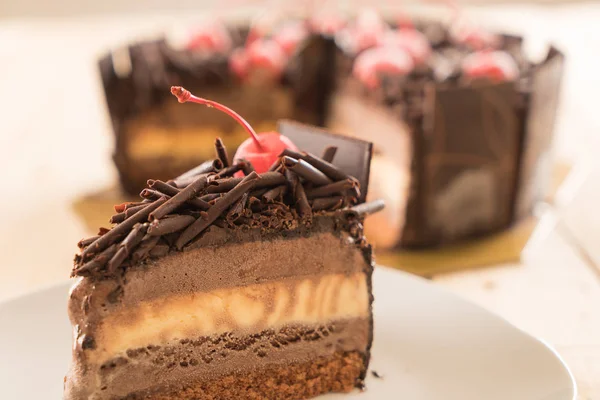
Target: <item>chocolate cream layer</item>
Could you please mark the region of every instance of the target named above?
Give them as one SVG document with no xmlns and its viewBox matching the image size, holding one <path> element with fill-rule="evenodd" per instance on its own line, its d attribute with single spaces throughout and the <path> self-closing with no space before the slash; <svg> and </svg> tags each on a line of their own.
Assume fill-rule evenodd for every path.
<svg viewBox="0 0 600 400">
<path fill-rule="evenodd" d="M 271 330 L 277 331 L 290 326 L 315 327 L 341 321 L 371 321 L 369 292 L 371 268 L 370 253 L 356 246 L 348 233 L 336 228 L 336 219 L 329 217 L 316 217 L 310 232 L 301 230 L 280 232 L 270 236 L 255 230 L 231 230 L 214 227 L 185 252 L 175 252 L 147 264 L 129 267 L 123 279 L 96 281 L 89 278 L 82 278 L 72 290 L 69 309 L 75 332 L 74 366 L 67 380 L 69 387 L 78 389 L 66 398 L 77 399 L 101 391 L 103 367 L 123 358 L 133 349 L 170 346 L 181 340 L 227 334 L 252 335 Z M 342 350 L 368 353 L 370 339 L 356 343 L 342 338 Z M 282 359 L 294 359 L 295 355 L 282 353 Z"/>
<path fill-rule="evenodd" d="M 345 352 L 356 352 L 363 356 L 363 371 L 355 376 L 356 384 L 364 377 L 364 372 L 367 368 L 366 349 L 370 340 L 370 321 L 364 318 L 358 319 L 332 321 L 326 324 L 305 325 L 301 324 L 290 325 L 277 329 L 269 329 L 251 334 L 231 333 L 174 340 L 161 346 L 152 346 L 130 349 L 122 356 L 110 360 L 102 365 L 96 375 L 97 386 L 91 398 L 96 399 L 122 398 L 131 393 L 147 393 L 167 391 L 168 387 L 188 386 L 195 382 L 209 382 L 225 375 L 255 372 L 275 366 L 288 366 L 297 365 L 317 358 L 326 359 Z M 79 391 L 83 386 L 72 386 L 66 398 L 79 399 L 89 395 Z"/>
</svg>

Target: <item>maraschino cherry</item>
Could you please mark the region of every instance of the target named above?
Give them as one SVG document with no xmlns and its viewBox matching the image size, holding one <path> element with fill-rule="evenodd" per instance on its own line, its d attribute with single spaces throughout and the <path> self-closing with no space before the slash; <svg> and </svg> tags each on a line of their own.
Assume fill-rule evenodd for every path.
<svg viewBox="0 0 600 400">
<path fill-rule="evenodd" d="M 331 12 L 322 12 L 318 14 L 311 16 L 309 20 L 309 24 L 312 31 L 326 35 L 332 36 L 336 34 L 344 28 L 347 24 L 347 19 L 343 17 L 337 13 Z"/>
<path fill-rule="evenodd" d="M 217 102 L 197 97 L 193 95 L 187 90 L 178 86 L 172 86 L 171 93 L 178 98 L 179 103 L 191 102 L 205 105 L 214 108 L 227 114 L 235 120 L 249 133 L 250 137 L 243 142 L 238 148 L 234 156 L 234 162 L 243 159 L 251 162 L 256 172 L 261 173 L 267 172 L 270 167 L 285 149 L 299 151 L 290 139 L 276 132 L 268 132 L 257 134 L 247 121 L 237 113 L 231 109 Z"/>
<path fill-rule="evenodd" d="M 279 44 L 272 39 L 264 38 L 260 38 L 255 40 L 247 47 L 234 50 L 230 56 L 229 65 L 232 72 L 242 80 L 246 79 L 254 69 L 259 69 L 266 71 L 268 76 L 274 79 L 280 77 L 284 70 L 287 60 L 287 55 Z"/>
<path fill-rule="evenodd" d="M 299 22 L 288 22 L 275 32 L 273 39 L 280 47 L 284 52 L 288 56 L 292 55 L 295 51 L 300 43 L 302 43 L 309 33 L 306 24 Z"/>
<path fill-rule="evenodd" d="M 517 65 L 513 58 L 507 53 L 503 51 L 498 51 L 482 50 L 466 56 L 462 63 L 462 71 L 465 76 L 472 79 L 483 78 L 487 78 L 494 82 L 500 82 L 513 80 L 517 78 L 519 74 L 519 70 Z"/>
<path fill-rule="evenodd" d="M 377 11 L 375 9 L 367 8 L 358 13 L 353 26 L 348 28 L 346 33 L 354 51 L 359 52 L 374 46 L 378 45 L 381 41 L 385 33 L 390 29 Z"/>
<path fill-rule="evenodd" d="M 405 50 L 413 59 L 416 64 L 422 64 L 428 59 L 431 53 L 431 47 L 425 35 L 413 28 L 402 28 L 390 31 L 385 34 L 382 40 L 382 45 L 386 47 L 399 48 Z"/>
<path fill-rule="evenodd" d="M 414 63 L 410 55 L 405 51 L 399 48 L 383 47 L 376 47 L 363 51 L 355 60 L 353 70 L 353 75 L 367 87 L 373 89 L 378 87 L 380 83 L 380 75 L 383 73 L 393 75 L 406 75 L 412 71 L 414 67 Z"/>
<path fill-rule="evenodd" d="M 415 64 L 422 64 L 428 59 L 431 54 L 431 47 L 429 41 L 425 35 L 416 29 L 408 16 L 401 14 L 398 23 L 398 28 L 396 29 L 387 31 L 382 37 L 379 45 L 386 46 L 390 46 L 394 48 L 400 48 L 406 51 L 412 58 Z"/>
<path fill-rule="evenodd" d="M 220 53 L 226 53 L 232 48 L 232 41 L 231 36 L 225 25 L 217 21 L 213 21 L 210 23 L 205 23 L 196 28 L 196 30 L 186 46 L 189 50 L 196 50 Z"/>
</svg>

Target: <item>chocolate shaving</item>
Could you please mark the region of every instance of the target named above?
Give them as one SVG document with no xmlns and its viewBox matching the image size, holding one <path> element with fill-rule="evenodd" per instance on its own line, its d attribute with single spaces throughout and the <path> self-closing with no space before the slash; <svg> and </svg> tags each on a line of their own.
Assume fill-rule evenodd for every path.
<svg viewBox="0 0 600 400">
<path fill-rule="evenodd" d="M 343 172 L 338 168 L 332 164 L 309 153 L 303 153 L 302 159 L 312 166 L 320 171 L 333 181 L 337 181 L 350 178 L 348 175 Z"/>
<path fill-rule="evenodd" d="M 165 203 L 166 199 L 164 197 L 148 205 L 130 218 L 119 224 L 102 236 L 83 251 L 81 255 L 84 260 L 91 255 L 102 251 L 128 233 L 136 223 L 143 222 L 148 218 L 149 214 Z"/>
<path fill-rule="evenodd" d="M 145 258 L 152 249 L 157 244 L 160 239 L 160 236 L 154 236 L 152 237 L 145 237 L 142 241 L 137 249 L 133 253 L 131 258 L 133 262 L 139 261 Z"/>
<path fill-rule="evenodd" d="M 223 166 L 223 168 L 229 167 L 229 161 L 227 151 L 223 143 L 221 138 L 217 137 L 215 141 L 215 146 L 217 157 L 221 162 Z"/>
<path fill-rule="evenodd" d="M 326 162 L 331 163 L 335 157 L 335 155 L 337 151 L 337 147 L 335 146 L 329 146 L 327 147 L 326 147 L 321 158 L 322 160 Z"/>
<path fill-rule="evenodd" d="M 342 194 L 351 189 L 358 183 L 353 180 L 349 179 L 345 179 L 340 181 L 316 188 L 307 189 L 306 194 L 309 199 L 313 199 L 319 197 L 328 197 L 335 194 Z"/>
<path fill-rule="evenodd" d="M 200 197 L 200 199 L 206 202 L 209 202 L 216 199 L 220 198 L 223 195 L 220 193 L 211 193 Z"/>
<path fill-rule="evenodd" d="M 148 234 L 152 236 L 159 236 L 168 234 L 176 232 L 192 224 L 195 220 L 194 216 L 188 215 L 174 215 L 158 220 L 154 220 L 150 225 L 148 229 Z"/>
<path fill-rule="evenodd" d="M 236 201 L 227 214 L 226 221 L 230 223 L 234 222 L 240 217 L 244 215 L 245 210 L 248 199 L 248 192 L 245 192 L 239 200 Z"/>
<path fill-rule="evenodd" d="M 372 214 L 377 212 L 381 210 L 385 207 L 385 203 L 383 199 L 380 199 L 361 204 L 349 209 L 360 216 L 364 216 Z"/>
<path fill-rule="evenodd" d="M 149 225 L 147 222 L 142 224 L 136 224 L 131 231 L 126 237 L 118 246 L 125 249 L 129 255 L 137 245 L 141 242 L 145 235 Z"/>
<path fill-rule="evenodd" d="M 101 236 L 99 235 L 80 240 L 77 245 L 80 249 L 86 247 L 95 241 Z"/>
<path fill-rule="evenodd" d="M 285 185 L 281 185 L 276 187 L 269 190 L 263 194 L 262 193 L 262 197 L 265 201 L 270 202 L 271 202 L 283 199 L 282 198 L 285 194 L 287 190 L 287 186 Z"/>
<path fill-rule="evenodd" d="M 299 180 L 298 180 L 296 184 L 295 196 L 296 202 L 296 208 L 301 218 L 306 221 L 312 219 L 312 210 L 309 204 L 305 193 L 304 188 Z"/>
<path fill-rule="evenodd" d="M 112 258 L 117 251 L 117 244 L 112 244 L 91 260 L 85 264 L 79 267 L 75 268 L 72 275 L 89 276 L 104 267 L 108 261 Z"/>
<path fill-rule="evenodd" d="M 201 174 L 205 174 L 217 172 L 223 168 L 223 162 L 219 159 L 215 159 L 207 161 L 192 169 L 186 172 L 175 179 L 173 181 L 178 188 L 183 188 L 195 180 L 194 177 Z"/>
<path fill-rule="evenodd" d="M 255 170 L 252 164 L 248 161 L 244 159 L 242 159 L 238 161 L 241 163 L 242 163 L 242 170 L 245 176 L 249 175 L 253 172 L 255 171 Z"/>
<path fill-rule="evenodd" d="M 326 185 L 332 182 L 326 175 L 305 161 L 301 159 L 300 160 L 292 158 L 288 156 L 283 156 L 283 164 L 286 168 L 291 170 L 301 177 L 314 184 L 318 186 Z"/>
<path fill-rule="evenodd" d="M 341 196 L 331 196 L 333 197 L 316 198 L 312 203 L 312 210 L 314 211 L 329 210 L 333 210 L 338 209 L 342 207 L 344 203 L 344 198 Z"/>
<path fill-rule="evenodd" d="M 168 254 L 170 247 L 167 243 L 158 243 L 149 251 L 148 255 L 151 257 L 156 258 L 162 257 Z"/>
<path fill-rule="evenodd" d="M 174 245 L 180 250 L 188 243 L 203 231 L 229 207 L 246 192 L 253 188 L 257 180 L 261 180 L 264 179 L 254 172 L 253 173 L 244 178 L 240 183 L 227 193 L 219 200 L 207 212 L 207 219 L 199 218 L 183 232 Z"/>
<path fill-rule="evenodd" d="M 140 197 L 150 200 L 154 201 L 166 195 L 164 194 L 159 191 L 154 189 L 150 189 L 146 188 L 147 189 L 143 189 L 140 193 Z"/>
<path fill-rule="evenodd" d="M 120 247 L 115 254 L 110 260 L 108 263 L 107 268 L 107 272 L 110 274 L 114 273 L 119 266 L 123 263 L 128 256 L 128 252 L 127 252 L 126 248 Z"/>
<path fill-rule="evenodd" d="M 280 155 L 280 158 L 284 158 L 282 157 L 287 156 L 293 158 L 297 160 L 302 158 L 303 156 L 304 155 L 300 153 L 290 149 L 284 149 Z"/>
<path fill-rule="evenodd" d="M 101 236 L 109 232 L 111 230 L 109 229 L 104 227 L 100 227 L 98 231 L 98 235 Z"/>
<path fill-rule="evenodd" d="M 208 185 L 207 176 L 202 175 L 191 184 L 169 199 L 163 204 L 149 215 L 149 219 L 159 219 L 177 209 L 189 200 L 193 198 Z"/>
<path fill-rule="evenodd" d="M 238 162 L 233 165 L 225 168 L 220 171 L 215 175 L 214 174 L 214 179 L 220 179 L 226 177 L 230 177 L 234 175 L 234 174 L 242 169 L 244 165 L 243 162 Z"/>
<path fill-rule="evenodd" d="M 125 202 L 120 204 L 114 205 L 114 208 L 115 212 L 120 213 L 126 210 L 127 205 L 131 204 L 131 202 Z"/>
<path fill-rule="evenodd" d="M 162 193 L 167 196 L 171 197 L 177 195 L 180 191 L 180 190 L 159 180 L 153 180 L 148 180 L 148 185 L 152 188 Z M 194 197 L 186 201 L 186 203 L 192 206 L 201 210 L 207 210 L 210 206 L 206 201 L 201 198 Z"/>
<path fill-rule="evenodd" d="M 284 175 L 286 179 L 287 186 L 292 195 L 293 198 L 297 197 L 296 196 L 296 186 L 299 180 L 298 176 L 290 170 L 286 169 Z"/>
<path fill-rule="evenodd" d="M 109 221 L 112 224 L 117 224 L 123 222 L 125 219 L 125 212 L 121 212 L 112 216 L 111 217 Z"/>
<path fill-rule="evenodd" d="M 209 186 L 206 190 L 207 193 L 224 193 L 230 191 L 246 178 L 225 178 L 212 181 L 213 185 Z M 285 178 L 282 174 L 275 172 L 267 172 L 260 175 L 260 180 L 256 183 L 255 188 L 261 188 L 274 186 L 279 185 L 285 182 Z"/>
<path fill-rule="evenodd" d="M 268 170 L 269 172 L 273 172 L 277 170 L 281 165 L 281 157 L 278 157 L 269 168 Z"/>
</svg>

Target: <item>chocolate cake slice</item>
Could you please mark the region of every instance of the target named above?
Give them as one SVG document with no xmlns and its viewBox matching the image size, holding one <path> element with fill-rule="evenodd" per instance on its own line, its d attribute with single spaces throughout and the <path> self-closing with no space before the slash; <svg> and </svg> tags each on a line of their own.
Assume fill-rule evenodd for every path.
<svg viewBox="0 0 600 400">
<path fill-rule="evenodd" d="M 372 249 L 363 236 L 363 217 L 383 208 L 381 202 L 361 203 L 369 181 L 360 181 L 335 165 L 347 165 L 352 155 L 352 172 L 359 176 L 368 176 L 371 144 L 347 138 L 351 150 L 362 149 L 361 158 L 326 144 L 331 137 L 313 132 L 312 149 L 322 149 L 323 158 L 304 152 L 286 149 L 267 172 L 257 173 L 248 161 L 230 161 L 220 139 L 215 143 L 218 157 L 170 181 L 149 180 L 140 202 L 117 205 L 113 229 L 101 229 L 97 236 L 80 241 L 73 274 L 77 278 L 70 295 L 69 310 L 74 336 L 72 368 L 65 380 L 65 399 L 302 399 L 328 392 L 346 392 L 362 387 L 369 361 L 373 327 L 371 281 L 373 266 Z"/>
</svg>

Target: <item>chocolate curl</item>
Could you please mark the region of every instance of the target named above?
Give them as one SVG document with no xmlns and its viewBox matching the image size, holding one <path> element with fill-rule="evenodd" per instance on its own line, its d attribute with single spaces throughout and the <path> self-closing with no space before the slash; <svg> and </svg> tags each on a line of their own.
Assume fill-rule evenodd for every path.
<svg viewBox="0 0 600 400">
<path fill-rule="evenodd" d="M 346 179 L 327 185 L 316 188 L 307 189 L 306 194 L 309 199 L 312 199 L 320 197 L 328 197 L 335 194 L 341 194 L 353 188 L 358 183 L 354 180 L 350 179 Z"/>
<path fill-rule="evenodd" d="M 133 262 L 139 261 L 145 258 L 152 249 L 153 249 L 160 239 L 160 236 L 148 237 L 147 234 L 142 241 L 139 246 L 133 253 L 131 258 Z"/>
<path fill-rule="evenodd" d="M 211 186 L 209 186 L 206 190 L 207 193 L 222 193 L 227 192 L 231 190 L 246 178 L 225 178 L 213 181 Z M 267 172 L 260 175 L 260 180 L 256 182 L 254 188 L 261 188 L 274 186 L 279 185 L 285 182 L 285 177 L 281 174 L 277 172 Z"/>
<path fill-rule="evenodd" d="M 249 175 L 256 170 L 254 168 L 253 166 L 248 160 L 242 159 L 238 161 L 242 163 L 242 166 L 243 164 L 242 170 L 245 176 Z"/>
<path fill-rule="evenodd" d="M 113 224 L 117 224 L 122 222 L 126 219 L 125 216 L 125 212 L 121 212 L 119 213 L 114 215 L 110 217 L 109 223 Z"/>
<path fill-rule="evenodd" d="M 150 200 L 154 201 L 160 198 L 165 196 L 165 194 L 164 194 L 159 191 L 154 189 L 150 189 L 146 188 L 147 189 L 143 189 L 140 193 L 140 197 Z"/>
<path fill-rule="evenodd" d="M 217 137 L 215 141 L 215 146 L 217 157 L 221 162 L 223 166 L 223 168 L 229 167 L 229 160 L 226 148 L 223 143 L 221 138 Z"/>
<path fill-rule="evenodd" d="M 207 194 L 200 197 L 200 199 L 208 203 L 216 199 L 218 199 L 223 195 L 220 193 L 209 193 L 211 194 Z"/>
<path fill-rule="evenodd" d="M 207 177 L 203 175 L 188 186 L 169 199 L 157 209 L 149 215 L 149 220 L 160 219 L 180 207 L 189 200 L 196 197 L 196 195 L 208 185 Z"/>
<path fill-rule="evenodd" d="M 322 160 L 326 162 L 331 163 L 335 157 L 335 155 L 337 151 L 337 147 L 333 146 L 329 146 L 327 147 L 326 147 L 321 158 Z"/>
<path fill-rule="evenodd" d="M 309 164 L 320 171 L 333 181 L 337 181 L 350 178 L 350 177 L 335 166 L 328 162 L 309 153 L 303 153 L 301 158 Z"/>
<path fill-rule="evenodd" d="M 278 157 L 269 168 L 268 170 L 269 172 L 273 172 L 277 170 L 281 165 L 281 157 Z"/>
<path fill-rule="evenodd" d="M 97 235 L 92 237 L 80 240 L 77 245 L 80 249 L 86 247 L 91 244 L 95 241 L 101 236 L 99 235 Z"/>
<path fill-rule="evenodd" d="M 264 179 L 255 172 L 253 173 L 244 178 L 238 185 L 227 193 L 210 208 L 207 212 L 207 219 L 199 218 L 180 235 L 175 244 L 178 250 L 180 250 L 188 243 L 208 227 L 214 221 L 228 208 L 244 194 L 254 187 L 258 180 Z"/>
<path fill-rule="evenodd" d="M 217 172 L 223 168 L 223 162 L 219 159 L 216 159 L 207 161 L 192 169 L 179 176 L 173 180 L 173 184 L 174 182 L 178 188 L 183 188 L 195 180 L 194 177 L 197 177 L 197 175 Z"/>
<path fill-rule="evenodd" d="M 163 197 L 146 206 L 130 218 L 119 224 L 102 236 L 83 251 L 81 255 L 83 260 L 84 259 L 92 254 L 101 252 L 124 235 L 126 235 L 133 227 L 137 223 L 145 222 L 150 214 L 159 207 L 166 202 L 166 198 Z"/>
<path fill-rule="evenodd" d="M 285 176 L 288 189 L 291 191 L 293 197 L 295 198 L 296 196 L 296 186 L 299 181 L 299 179 L 297 175 L 290 170 L 286 169 L 285 172 L 284 176 Z"/>
<path fill-rule="evenodd" d="M 167 196 L 173 197 L 177 195 L 181 190 L 159 180 L 154 180 L 150 179 L 147 183 L 151 188 L 160 192 Z M 199 198 L 194 197 L 186 201 L 186 203 L 198 209 L 202 210 L 206 210 L 211 206 L 207 202 Z"/>
<path fill-rule="evenodd" d="M 279 200 L 284 196 L 287 190 L 287 186 L 286 185 L 283 185 L 279 186 L 269 190 L 263 194 L 262 193 L 262 197 L 265 201 L 269 202 L 273 202 Z"/>
<path fill-rule="evenodd" d="M 349 209 L 359 216 L 364 216 L 372 214 L 382 210 L 385 206 L 385 203 L 383 199 L 380 199 L 361 204 Z"/>
<path fill-rule="evenodd" d="M 117 244 L 112 244 L 91 260 L 85 264 L 79 267 L 74 269 L 72 276 L 88 276 L 92 275 L 94 271 L 100 270 L 114 255 L 117 251 Z"/>
<path fill-rule="evenodd" d="M 233 176 L 234 174 L 242 169 L 244 165 L 243 162 L 238 162 L 234 164 L 234 165 L 226 167 L 213 176 L 214 179 L 219 179 Z"/>
<path fill-rule="evenodd" d="M 100 236 L 104 235 L 110 231 L 110 229 L 102 227 L 100 227 L 98 231 L 98 236 Z"/>
<path fill-rule="evenodd" d="M 312 203 L 312 210 L 314 211 L 329 210 L 333 210 L 338 209 L 342 207 L 345 199 L 341 196 L 331 196 L 333 197 L 316 198 Z"/>
<path fill-rule="evenodd" d="M 161 242 L 162 243 L 158 243 L 149 251 L 148 255 L 151 257 L 155 258 L 159 258 L 164 256 L 168 254 L 170 247 L 167 243 Z"/>
<path fill-rule="evenodd" d="M 300 153 L 290 149 L 284 149 L 280 155 L 279 157 L 282 158 L 285 156 L 287 156 L 293 158 L 297 160 L 302 158 L 303 156 L 304 155 Z"/>
<path fill-rule="evenodd" d="M 130 202 L 125 202 L 120 204 L 114 205 L 114 208 L 115 212 L 120 213 L 124 211 L 125 211 L 126 207 L 130 204 L 132 203 Z"/>
<path fill-rule="evenodd" d="M 227 222 L 232 223 L 236 221 L 239 218 L 244 215 L 245 210 L 249 195 L 246 191 L 242 196 L 231 208 L 227 214 L 226 219 Z"/>
<path fill-rule="evenodd" d="M 134 248 L 141 242 L 145 235 L 148 229 L 149 225 L 147 222 L 142 224 L 136 224 L 130 232 L 126 237 L 119 245 L 120 248 L 124 248 L 127 252 L 127 254 L 131 254 Z"/>
<path fill-rule="evenodd" d="M 176 232 L 192 224 L 195 220 L 194 216 L 188 215 L 175 215 L 173 216 L 168 216 L 165 218 L 153 221 L 150 225 L 148 229 L 148 234 L 151 236 L 159 236 L 168 234 Z"/>
<path fill-rule="evenodd" d="M 301 218 L 306 221 L 310 221 L 312 218 L 312 210 L 309 204 L 305 193 L 304 188 L 299 180 L 298 180 L 296 184 L 296 188 L 295 192 L 296 196 L 295 198 L 296 202 L 296 208 Z"/>
<path fill-rule="evenodd" d="M 314 167 L 302 159 L 298 160 L 285 155 L 283 158 L 283 163 L 286 168 L 291 170 L 306 180 L 318 186 L 326 185 L 332 182 L 325 174 Z"/>
</svg>

